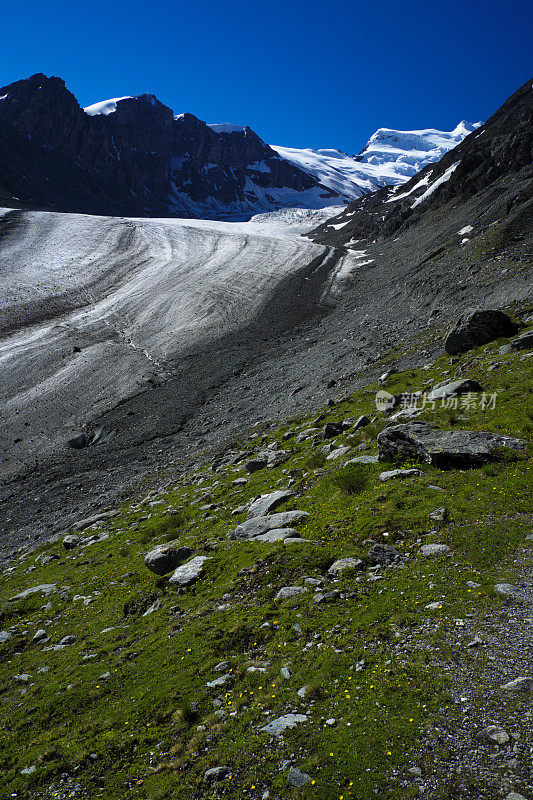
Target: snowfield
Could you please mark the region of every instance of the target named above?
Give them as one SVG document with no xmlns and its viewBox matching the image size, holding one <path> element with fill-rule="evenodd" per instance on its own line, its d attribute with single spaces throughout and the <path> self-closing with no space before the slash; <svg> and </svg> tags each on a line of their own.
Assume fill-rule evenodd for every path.
<svg viewBox="0 0 533 800">
<path fill-rule="evenodd" d="M 396 170 L 410 178 L 430 163 L 440 160 L 444 154 L 462 142 L 466 136 L 481 126 L 483 122 L 469 123 L 463 120 L 451 132 L 445 132 L 434 129 L 427 129 L 407 131 L 402 131 L 383 128 L 378 129 L 368 141 L 361 155 L 363 162 L 367 164 L 380 165 L 395 165 Z"/>
<path fill-rule="evenodd" d="M 431 129 L 404 131 L 381 128 L 376 131 L 358 156 L 350 156 L 340 150 L 324 149 L 300 149 L 269 145 L 281 156 L 319 180 L 322 184 L 338 192 L 347 202 L 387 185 L 397 186 L 406 182 L 428 164 L 438 161 L 447 152 L 459 144 L 470 133 L 483 123 L 469 123 L 463 120 L 450 133 Z"/>
<path fill-rule="evenodd" d="M 106 116 L 116 111 L 117 103 L 126 99 L 133 99 L 132 96 L 123 96 L 121 97 L 113 98 L 93 104 L 84 108 L 85 113 L 91 116 L 95 116 L 102 115 Z"/>
<path fill-rule="evenodd" d="M 428 187 L 421 196 L 417 198 L 411 206 L 412 210 L 413 209 L 422 203 L 427 197 L 431 196 L 438 187 L 449 180 L 454 171 L 458 167 L 460 162 L 457 162 L 452 165 L 433 183 L 428 185 Z"/>
</svg>

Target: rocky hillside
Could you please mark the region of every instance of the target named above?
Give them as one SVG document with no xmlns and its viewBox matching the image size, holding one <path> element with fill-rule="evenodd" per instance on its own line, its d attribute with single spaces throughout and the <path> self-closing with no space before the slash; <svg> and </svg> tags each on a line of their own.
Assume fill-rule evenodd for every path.
<svg viewBox="0 0 533 800">
<path fill-rule="evenodd" d="M 443 240 L 447 235 L 447 222 L 450 217 L 459 218 L 461 211 L 464 218 L 464 230 L 457 233 L 469 242 L 472 229 L 476 235 L 486 233 L 491 226 L 500 224 L 511 215 L 518 220 L 508 238 L 531 232 L 531 200 L 533 169 L 533 97 L 532 84 L 529 80 L 483 125 L 471 133 L 455 148 L 444 155 L 438 163 L 428 165 L 401 187 L 384 188 L 353 203 L 337 217 L 317 229 L 313 240 L 336 246 L 348 246 L 361 240 L 384 241 L 415 228 L 437 228 Z"/>
<path fill-rule="evenodd" d="M 527 800 L 533 796 L 531 705 L 531 616 L 533 612 L 531 506 L 532 426 L 528 406 L 532 329 L 515 336 L 517 323 L 491 311 L 463 318 L 445 343 L 446 349 L 468 348 L 462 356 L 444 354 L 416 369 L 393 371 L 389 355 L 380 361 L 381 379 L 280 426 L 261 426 L 218 452 L 191 462 L 181 474 L 161 474 L 159 489 L 138 489 L 126 502 L 75 522 L 36 551 L 21 554 L 3 570 L 0 607 L 0 711 L 3 719 L 1 796 L 32 800 L 103 797 L 107 800 L 182 798 L 292 800 L 303 795 L 314 800 L 403 800 L 407 797 Z"/>
</svg>

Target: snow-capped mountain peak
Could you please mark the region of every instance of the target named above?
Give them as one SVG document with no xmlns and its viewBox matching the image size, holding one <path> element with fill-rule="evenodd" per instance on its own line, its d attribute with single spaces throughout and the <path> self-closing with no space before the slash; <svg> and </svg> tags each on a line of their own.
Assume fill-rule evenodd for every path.
<svg viewBox="0 0 533 800">
<path fill-rule="evenodd" d="M 152 94 L 114 97 L 82 108 L 61 79 L 38 74 L 0 89 L 0 122 L 10 141 L 0 154 L 0 193 L 31 205 L 74 211 L 140 216 L 177 216 L 228 219 L 247 219 L 256 214 L 287 208 L 319 209 L 347 203 L 382 186 L 402 184 L 428 163 L 437 161 L 477 126 L 463 121 L 450 133 L 436 130 L 397 131 L 381 127 L 357 157 L 335 149 L 301 149 L 268 145 L 249 126 L 224 122 L 207 124 L 190 113 L 175 114 Z"/>
<path fill-rule="evenodd" d="M 458 144 L 470 133 L 482 124 L 461 121 L 452 132 L 445 132 L 434 129 L 403 131 L 385 128 L 380 128 L 372 135 L 359 155 L 350 156 L 340 150 L 326 149 L 299 149 L 270 145 L 279 155 L 316 178 L 320 183 L 337 192 L 348 201 L 380 188 L 385 185 L 398 185 L 404 183 L 429 163 L 433 163 Z"/>
<path fill-rule="evenodd" d="M 356 157 L 359 162 L 370 164 L 382 164 L 394 162 L 398 165 L 407 165 L 407 170 L 399 166 L 400 174 L 407 174 L 410 178 L 427 164 L 438 160 L 447 152 L 458 144 L 470 133 L 481 126 L 482 122 L 472 123 L 462 121 L 450 132 L 433 129 L 426 129 L 406 131 L 384 128 L 378 129 L 370 138 L 360 154 Z"/>
</svg>

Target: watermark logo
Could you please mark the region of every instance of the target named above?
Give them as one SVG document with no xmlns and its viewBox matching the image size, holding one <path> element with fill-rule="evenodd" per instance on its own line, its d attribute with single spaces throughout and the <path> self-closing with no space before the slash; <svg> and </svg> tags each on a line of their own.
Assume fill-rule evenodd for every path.
<svg viewBox="0 0 533 800">
<path fill-rule="evenodd" d="M 384 390 L 379 390 L 376 394 L 375 398 L 375 402 L 377 410 L 383 412 L 391 410 L 395 407 L 397 401 L 396 400 L 395 396 Z"/>
<path fill-rule="evenodd" d="M 397 395 L 393 395 L 383 390 L 376 392 L 375 401 L 377 410 L 384 412 L 397 408 L 404 411 L 411 411 L 428 409 L 433 410 L 439 408 L 468 411 L 480 409 L 484 411 L 496 409 L 497 392 L 491 393 L 481 392 L 483 393 L 470 392 L 457 396 L 445 396 L 438 398 L 431 398 L 430 394 L 419 392 L 405 392 Z"/>
</svg>

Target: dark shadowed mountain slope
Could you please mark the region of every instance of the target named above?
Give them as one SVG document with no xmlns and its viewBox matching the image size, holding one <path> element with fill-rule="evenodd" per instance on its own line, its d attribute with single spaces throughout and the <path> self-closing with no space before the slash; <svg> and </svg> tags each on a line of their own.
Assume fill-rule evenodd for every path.
<svg viewBox="0 0 533 800">
<path fill-rule="evenodd" d="M 533 158 L 533 81 L 528 81 L 482 126 L 466 137 L 461 144 L 443 156 L 439 162 L 427 166 L 401 187 L 386 187 L 351 204 L 338 216 L 316 229 L 311 238 L 318 242 L 336 246 L 348 246 L 361 240 L 379 242 L 399 235 L 413 228 L 427 229 L 428 241 L 434 243 L 439 230 L 445 241 L 449 235 L 448 225 L 451 218 L 463 227 L 475 228 L 476 236 L 504 219 L 513 220 L 513 235 L 519 235 L 522 228 L 529 230 L 531 215 L 529 202 L 532 196 Z"/>
<path fill-rule="evenodd" d="M 337 193 L 281 157 L 247 127 L 229 132 L 214 130 L 191 114 L 175 116 L 171 110 L 149 94 L 118 100 L 112 113 L 90 115 L 83 110 L 61 79 L 38 74 L 0 89 L 0 203 L 62 211 L 141 216 L 248 217 L 257 212 L 287 206 L 320 207 L 340 201 Z"/>
</svg>

